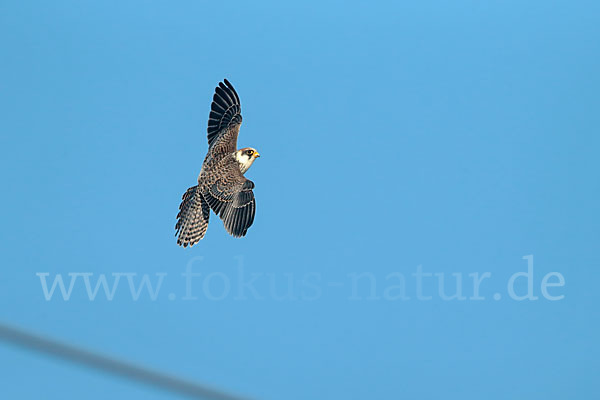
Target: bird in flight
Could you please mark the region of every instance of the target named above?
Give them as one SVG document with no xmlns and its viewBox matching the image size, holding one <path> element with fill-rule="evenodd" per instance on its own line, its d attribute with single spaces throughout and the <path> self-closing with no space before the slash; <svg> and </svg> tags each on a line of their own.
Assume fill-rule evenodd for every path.
<svg viewBox="0 0 600 400">
<path fill-rule="evenodd" d="M 207 229 L 211 209 L 223 222 L 225 229 L 234 237 L 244 237 L 249 227 L 253 224 L 255 213 L 254 183 L 243 176 L 260 154 L 253 148 L 248 147 L 237 150 L 237 139 L 242 121 L 240 99 L 231 83 L 226 78 L 215 89 L 208 122 L 207 134 L 209 147 L 200 172 L 197 185 L 191 187 L 183 194 L 177 217 L 176 230 L 177 244 L 184 247 L 192 246 L 204 237 Z"/>
</svg>

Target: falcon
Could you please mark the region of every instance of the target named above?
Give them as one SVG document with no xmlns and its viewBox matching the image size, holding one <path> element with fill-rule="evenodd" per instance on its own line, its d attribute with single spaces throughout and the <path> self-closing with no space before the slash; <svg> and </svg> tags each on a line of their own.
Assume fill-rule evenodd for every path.
<svg viewBox="0 0 600 400">
<path fill-rule="evenodd" d="M 177 244 L 184 247 L 192 246 L 204 237 L 207 229 L 211 209 L 223 222 L 225 228 L 233 237 L 243 237 L 253 223 L 255 215 L 255 200 L 253 192 L 254 184 L 251 180 L 246 179 L 244 175 L 253 163 L 260 155 L 254 148 L 248 147 L 237 150 L 237 139 L 242 121 L 240 99 L 231 83 L 225 78 L 215 89 L 208 122 L 207 134 L 209 147 L 198 177 L 198 184 L 189 188 L 183 195 L 177 216 L 176 230 Z"/>
</svg>

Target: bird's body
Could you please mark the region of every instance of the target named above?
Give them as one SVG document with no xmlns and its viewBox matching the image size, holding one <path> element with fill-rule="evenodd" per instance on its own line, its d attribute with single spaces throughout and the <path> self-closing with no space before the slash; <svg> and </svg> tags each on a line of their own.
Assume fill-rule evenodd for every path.
<svg viewBox="0 0 600 400">
<path fill-rule="evenodd" d="M 243 237 L 253 222 L 255 213 L 254 183 L 243 176 L 259 154 L 254 148 L 236 149 L 239 130 L 242 121 L 239 97 L 230 83 L 225 79 L 215 90 L 208 125 L 208 135 L 209 149 L 198 177 L 198 185 L 191 187 L 184 193 L 177 218 L 176 231 L 177 243 L 185 247 L 193 245 L 203 238 L 207 229 L 211 209 L 221 218 L 227 231 L 235 237 Z"/>
</svg>

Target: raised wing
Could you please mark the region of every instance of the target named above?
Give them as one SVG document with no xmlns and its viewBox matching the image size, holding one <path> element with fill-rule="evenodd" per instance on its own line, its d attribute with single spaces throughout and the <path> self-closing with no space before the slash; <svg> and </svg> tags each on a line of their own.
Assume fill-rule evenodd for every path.
<svg viewBox="0 0 600 400">
<path fill-rule="evenodd" d="M 207 134 L 209 146 L 209 151 L 213 153 L 231 153 L 237 150 L 237 139 L 242 119 L 240 101 L 239 97 L 230 82 L 225 78 L 215 89 L 208 122 Z"/>
</svg>

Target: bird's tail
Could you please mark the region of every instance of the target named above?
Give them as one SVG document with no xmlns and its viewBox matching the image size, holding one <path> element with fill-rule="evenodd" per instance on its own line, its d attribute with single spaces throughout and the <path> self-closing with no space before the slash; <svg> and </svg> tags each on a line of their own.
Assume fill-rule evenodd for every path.
<svg viewBox="0 0 600 400">
<path fill-rule="evenodd" d="M 176 230 L 177 244 L 184 247 L 191 246 L 203 238 L 206 232 L 209 220 L 210 208 L 208 204 L 205 200 L 197 185 L 188 189 L 182 197 L 182 201 L 179 207 L 179 212 L 177 216 Z"/>
</svg>

